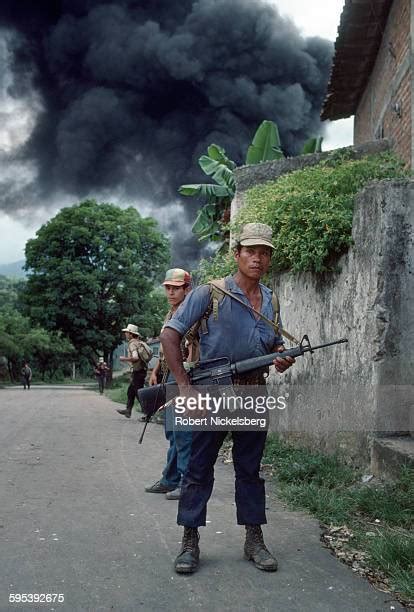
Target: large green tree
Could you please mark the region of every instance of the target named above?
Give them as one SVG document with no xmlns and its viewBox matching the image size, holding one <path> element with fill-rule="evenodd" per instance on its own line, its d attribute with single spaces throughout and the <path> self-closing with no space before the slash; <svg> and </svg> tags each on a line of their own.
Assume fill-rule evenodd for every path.
<svg viewBox="0 0 414 612">
<path fill-rule="evenodd" d="M 29 317 L 48 329 L 62 331 L 71 341 L 79 353 L 94 361 L 100 352 L 110 359 L 113 351 L 121 340 L 121 329 L 130 320 L 131 316 L 146 312 L 154 284 L 161 279 L 170 259 L 168 239 L 159 231 L 156 221 L 151 218 L 142 218 L 135 208 L 122 209 L 110 203 L 99 204 L 94 200 L 86 200 L 75 206 L 63 209 L 37 232 L 37 237 L 27 242 L 26 249 L 26 266 L 28 277 L 24 298 Z"/>
</svg>

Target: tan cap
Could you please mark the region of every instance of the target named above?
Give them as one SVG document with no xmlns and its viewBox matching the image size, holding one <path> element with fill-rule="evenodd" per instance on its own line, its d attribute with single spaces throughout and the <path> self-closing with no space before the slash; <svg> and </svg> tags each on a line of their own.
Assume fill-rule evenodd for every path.
<svg viewBox="0 0 414 612">
<path fill-rule="evenodd" d="M 136 325 L 132 324 L 128 324 L 126 328 L 122 329 L 123 332 L 128 332 L 135 335 L 140 336 L 140 334 Z"/>
<path fill-rule="evenodd" d="M 243 226 L 238 242 L 242 246 L 249 246 L 262 245 L 267 246 L 275 250 L 275 248 L 271 241 L 272 239 L 272 228 L 266 224 L 258 223 L 248 223 Z"/>
</svg>

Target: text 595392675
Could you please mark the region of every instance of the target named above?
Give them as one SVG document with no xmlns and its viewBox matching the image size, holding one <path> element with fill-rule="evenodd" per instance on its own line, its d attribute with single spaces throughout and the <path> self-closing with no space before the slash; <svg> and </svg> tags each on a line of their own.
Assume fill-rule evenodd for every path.
<svg viewBox="0 0 414 612">
<path fill-rule="evenodd" d="M 9 593 L 9 603 L 17 603 L 21 604 L 28 603 L 64 603 L 64 594 L 52 593 Z"/>
</svg>

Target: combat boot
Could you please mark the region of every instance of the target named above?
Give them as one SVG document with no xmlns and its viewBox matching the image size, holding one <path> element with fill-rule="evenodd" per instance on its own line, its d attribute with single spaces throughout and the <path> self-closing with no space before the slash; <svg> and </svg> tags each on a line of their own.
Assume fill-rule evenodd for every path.
<svg viewBox="0 0 414 612">
<path fill-rule="evenodd" d="M 199 563 L 199 556 L 200 552 L 198 543 L 199 541 L 199 534 L 197 528 L 189 527 L 184 527 L 184 531 L 181 550 L 175 561 L 174 568 L 177 573 L 192 573 L 197 570 Z"/>
<path fill-rule="evenodd" d="M 120 409 L 115 410 L 120 414 L 126 417 L 127 418 L 131 418 L 131 411 L 128 411 L 128 409 L 124 409 L 122 410 Z"/>
<path fill-rule="evenodd" d="M 262 530 L 260 525 L 246 525 L 246 539 L 244 547 L 244 553 L 245 559 L 253 561 L 257 568 L 266 571 L 276 571 L 278 567 L 277 561 L 272 555 L 266 547 L 264 543 Z"/>
</svg>

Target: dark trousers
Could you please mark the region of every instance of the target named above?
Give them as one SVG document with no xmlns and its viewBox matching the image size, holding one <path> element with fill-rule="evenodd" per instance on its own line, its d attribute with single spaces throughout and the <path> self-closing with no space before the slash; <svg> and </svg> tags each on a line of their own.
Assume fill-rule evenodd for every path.
<svg viewBox="0 0 414 612">
<path fill-rule="evenodd" d="M 137 398 L 137 392 L 144 386 L 147 370 L 140 370 L 138 371 L 132 371 L 131 381 L 127 391 L 127 402 L 126 409 L 129 414 L 131 414 L 135 399 Z"/>
<path fill-rule="evenodd" d="M 182 484 L 181 497 L 179 501 L 177 523 L 184 526 L 191 527 L 205 526 L 206 522 L 207 503 L 211 495 L 214 481 L 214 465 L 220 448 L 228 432 L 220 431 L 193 431 L 190 460 Z M 264 479 L 259 477 L 260 464 L 263 453 L 267 432 L 255 431 L 233 431 L 232 435 L 233 439 L 233 462 L 235 473 L 235 498 L 238 524 L 266 524 L 265 507 L 265 494 Z"/>
<path fill-rule="evenodd" d="M 28 389 L 30 389 L 30 385 L 31 381 L 29 377 L 23 376 L 22 382 L 23 382 L 24 389 L 26 389 L 26 385 Z"/>
<path fill-rule="evenodd" d="M 97 377 L 98 381 L 99 389 L 100 394 L 103 394 L 106 384 L 106 376 L 99 376 Z"/>
</svg>

